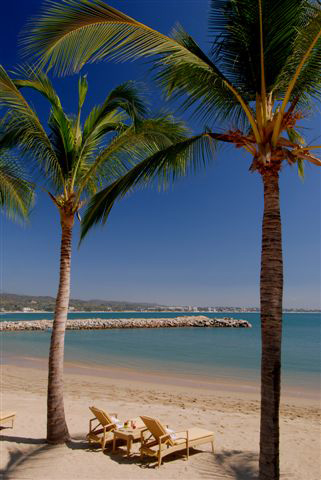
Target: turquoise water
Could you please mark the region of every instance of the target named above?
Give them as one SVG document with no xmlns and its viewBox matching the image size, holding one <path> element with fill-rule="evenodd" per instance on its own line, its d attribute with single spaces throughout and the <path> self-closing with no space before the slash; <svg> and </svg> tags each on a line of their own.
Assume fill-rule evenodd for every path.
<svg viewBox="0 0 321 480">
<path fill-rule="evenodd" d="M 255 313 L 226 314 L 206 313 L 209 317 L 219 317 L 230 316 L 247 320 L 254 326 L 249 329 L 211 328 L 143 329 L 131 329 L 67 331 L 65 355 L 66 360 L 92 364 L 118 366 L 137 369 L 185 374 L 195 378 L 199 376 L 222 379 L 252 382 L 258 380 L 260 373 L 260 327 L 259 314 Z M 314 389 L 320 388 L 320 313 L 283 314 L 283 338 L 282 353 L 283 383 L 289 386 Z M 47 357 L 50 337 L 50 332 L 3 332 L 2 337 L 2 355 L 5 360 L 7 356 L 33 357 Z M 134 318 L 176 317 L 179 313 L 145 313 L 139 312 L 123 313 L 71 313 L 68 318 Z M 8 314 L 2 315 L 2 320 L 52 318 L 52 314 Z"/>
</svg>

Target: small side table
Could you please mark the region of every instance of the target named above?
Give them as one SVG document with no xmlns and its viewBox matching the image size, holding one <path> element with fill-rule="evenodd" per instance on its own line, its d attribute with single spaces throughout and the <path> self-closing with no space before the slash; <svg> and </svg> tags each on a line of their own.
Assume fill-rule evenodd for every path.
<svg viewBox="0 0 321 480">
<path fill-rule="evenodd" d="M 114 430 L 113 435 L 114 433 L 113 440 L 113 446 L 112 453 L 116 453 L 116 443 L 117 439 L 121 439 L 126 441 L 127 447 L 127 456 L 131 455 L 130 454 L 131 449 L 133 441 L 139 439 L 140 437 L 140 433 L 141 429 L 137 428 L 136 429 L 128 428 L 124 429 Z"/>
</svg>

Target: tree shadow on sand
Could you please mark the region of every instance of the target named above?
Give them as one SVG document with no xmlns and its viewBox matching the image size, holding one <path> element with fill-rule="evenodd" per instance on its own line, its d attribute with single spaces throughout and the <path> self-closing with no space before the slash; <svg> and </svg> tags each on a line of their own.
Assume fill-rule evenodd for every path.
<svg viewBox="0 0 321 480">
<path fill-rule="evenodd" d="M 221 471 L 223 475 L 224 474 L 229 478 L 237 480 L 258 480 L 258 454 L 253 452 L 247 452 L 235 450 L 231 451 L 224 451 L 215 455 L 215 459 L 214 461 L 217 471 Z M 213 470 L 210 474 L 213 475 Z"/>
<path fill-rule="evenodd" d="M 5 468 L 0 471 L 0 478 L 4 480 L 15 480 L 21 478 L 27 478 L 23 475 L 29 467 L 34 468 L 36 464 L 40 467 L 42 463 L 46 464 L 49 456 L 53 462 L 56 455 L 62 455 L 62 449 L 66 447 L 71 450 L 83 450 L 89 453 L 95 453 L 102 455 L 101 448 L 97 448 L 90 446 L 86 440 L 84 434 L 80 434 L 75 436 L 66 444 L 55 446 L 46 444 L 45 439 L 40 438 L 20 437 L 5 435 L 0 435 L 0 440 L 28 446 L 22 450 L 16 448 L 9 451 L 9 460 Z M 190 449 L 190 468 L 197 472 L 197 478 L 224 480 L 258 480 L 258 454 L 251 452 L 247 452 L 235 450 L 231 451 L 224 451 L 214 454 L 196 449 Z M 142 459 L 137 451 L 127 458 L 125 447 L 121 447 L 114 455 L 109 448 L 103 453 L 111 459 L 119 464 L 134 464 L 141 468 L 154 470 L 156 465 L 154 459 L 146 457 Z M 182 453 L 176 452 L 164 458 L 163 462 L 165 464 L 177 461 L 184 461 L 185 455 Z"/>
<path fill-rule="evenodd" d="M 234 480 L 258 480 L 258 456 L 256 453 L 233 450 L 234 451 L 225 451 L 214 455 L 195 448 L 190 450 L 189 454 L 190 460 L 190 467 L 197 472 L 197 478 L 203 478 Z M 118 449 L 115 455 L 108 451 L 105 452 L 112 460 L 120 464 L 136 464 L 142 468 L 154 470 L 157 465 L 157 460 L 144 456 L 142 460 L 137 452 L 129 457 L 127 457 L 125 449 Z M 173 462 L 186 460 L 186 455 L 182 452 L 174 452 L 162 459 L 163 465 Z"/>
<path fill-rule="evenodd" d="M 0 476 L 1 480 L 14 480 L 17 470 L 23 469 L 27 462 L 31 462 L 35 461 L 39 462 L 44 455 L 66 446 L 73 450 L 80 450 L 78 449 L 88 450 L 88 442 L 84 440 L 84 434 L 74 436 L 70 441 L 65 444 L 59 445 L 51 445 L 47 444 L 45 439 L 41 438 L 20 437 L 5 435 L 0 435 L 0 441 L 10 442 L 19 444 L 30 445 L 31 447 L 23 450 L 23 451 L 17 449 L 9 451 L 9 460 L 5 468 L 0 469 Z"/>
</svg>

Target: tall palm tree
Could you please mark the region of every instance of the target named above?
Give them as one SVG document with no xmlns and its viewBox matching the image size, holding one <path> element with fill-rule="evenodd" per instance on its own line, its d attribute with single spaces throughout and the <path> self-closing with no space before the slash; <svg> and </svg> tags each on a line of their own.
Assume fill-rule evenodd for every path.
<svg viewBox="0 0 321 480">
<path fill-rule="evenodd" d="M 146 117 L 146 107 L 134 84 L 129 81 L 113 89 L 102 104 L 93 108 L 82 124 L 81 113 L 88 87 L 85 75 L 79 78 L 78 112 L 76 116 L 67 115 L 63 110 L 60 100 L 47 76 L 30 68 L 23 71 L 23 77 L 12 80 L 0 66 L 0 106 L 5 107 L 7 111 L 4 127 L 4 133 L 0 139 L 0 146 L 15 145 L 26 158 L 37 160 L 43 177 L 49 187 L 48 194 L 60 214 L 61 234 L 60 269 L 59 286 L 56 301 L 49 357 L 47 412 L 47 441 L 54 444 L 61 443 L 69 439 L 69 434 L 65 418 L 63 398 L 63 375 L 64 341 L 70 294 L 70 280 L 72 237 L 75 216 L 79 216 L 79 211 L 91 196 L 106 184 L 110 183 L 147 155 L 151 154 L 161 147 L 166 147 L 184 138 L 186 132 L 182 124 L 173 120 L 170 116 Z M 36 113 L 29 105 L 21 92 L 21 88 L 30 88 L 42 94 L 49 102 L 51 109 L 47 126 L 50 133 L 47 134 Z"/>
<path fill-rule="evenodd" d="M 65 0 L 48 4 L 43 12 L 29 27 L 29 33 L 26 37 L 26 48 L 35 54 L 39 63 L 62 73 L 79 71 L 86 62 L 104 59 L 126 60 L 150 55 L 155 59 L 156 77 L 168 95 L 180 100 L 183 109 L 194 108 L 195 115 L 207 124 L 219 121 L 226 127 L 225 133 L 217 133 L 207 128 L 203 133 L 158 154 L 147 160 L 93 198 L 90 210 L 86 213 L 83 235 L 94 222 L 105 220 L 114 201 L 131 187 L 152 178 L 164 168 L 169 173 L 177 174 L 177 158 L 181 157 L 180 172 L 185 173 L 184 163 L 196 161 L 192 157 L 192 144 L 217 146 L 219 142 L 227 142 L 248 152 L 252 158 L 250 170 L 261 175 L 264 191 L 264 204 L 260 288 L 262 347 L 261 378 L 261 420 L 259 469 L 261 480 L 279 479 L 279 418 L 283 276 L 279 190 L 279 174 L 284 163 L 297 165 L 302 176 L 304 160 L 320 166 L 321 162 L 312 152 L 317 146 L 307 146 L 295 127 L 315 99 L 320 99 L 321 74 L 321 18 L 320 3 L 313 0 L 211 0 L 209 11 L 209 28 L 212 44 L 209 54 L 204 53 L 195 41 L 180 27 L 176 28 L 170 37 L 162 34 L 107 5 L 102 0 Z M 188 154 L 182 158 L 183 151 Z"/>
</svg>

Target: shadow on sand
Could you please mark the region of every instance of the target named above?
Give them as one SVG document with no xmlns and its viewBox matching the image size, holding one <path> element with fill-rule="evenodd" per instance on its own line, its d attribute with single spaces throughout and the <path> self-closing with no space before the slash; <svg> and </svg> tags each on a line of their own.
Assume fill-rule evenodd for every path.
<svg viewBox="0 0 321 480">
<path fill-rule="evenodd" d="M 4 441 L 18 444 L 29 445 L 31 447 L 21 451 L 17 449 L 9 451 L 9 460 L 5 468 L 0 469 L 0 476 L 1 480 L 13 480 L 15 477 L 15 471 L 19 468 L 23 468 L 24 464 L 28 463 L 41 458 L 46 453 L 51 452 L 62 447 L 62 445 L 49 445 L 44 438 L 39 438 L 21 437 L 5 435 L 0 434 L 0 442 Z M 84 439 L 84 435 L 75 436 L 72 440 L 66 443 L 67 447 L 73 450 L 80 450 L 78 449 L 88 450 L 88 443 Z"/>
<path fill-rule="evenodd" d="M 236 480 L 258 480 L 258 454 L 251 452 L 247 452 L 234 450 L 232 451 L 224 451 L 221 453 L 215 455 L 215 464 L 218 466 L 227 474 L 232 478 Z"/>
<path fill-rule="evenodd" d="M 258 455 L 252 452 L 236 451 L 225 451 L 218 453 L 214 456 L 207 454 L 205 458 L 201 450 L 191 449 L 190 454 L 191 466 L 199 478 L 209 479 L 250 480 L 258 480 L 257 466 L 258 464 Z M 80 434 L 72 437 L 74 438 L 65 445 L 52 446 L 46 443 L 45 439 L 4 435 L 0 435 L 0 440 L 30 446 L 22 451 L 15 449 L 9 451 L 9 460 L 5 468 L 0 471 L 0 478 L 4 480 L 13 480 L 17 478 L 16 473 L 27 466 L 28 464 L 41 461 L 47 455 L 51 455 L 54 451 L 66 447 L 72 450 L 82 450 L 92 453 L 102 455 L 101 449 L 90 446 L 86 440 L 84 440 L 85 435 Z M 125 464 L 129 465 L 134 464 L 141 468 L 154 470 L 156 464 L 154 460 L 147 458 L 141 459 L 139 454 L 135 453 L 128 457 L 127 456 L 124 449 L 120 448 L 114 455 L 108 450 L 103 454 L 109 457 L 113 461 L 119 464 Z M 177 460 L 177 461 L 184 460 L 184 455 L 178 453 L 174 453 L 164 458 L 164 464 Z"/>
</svg>

